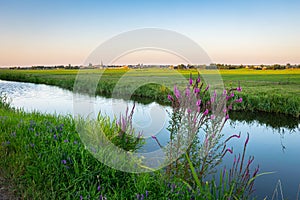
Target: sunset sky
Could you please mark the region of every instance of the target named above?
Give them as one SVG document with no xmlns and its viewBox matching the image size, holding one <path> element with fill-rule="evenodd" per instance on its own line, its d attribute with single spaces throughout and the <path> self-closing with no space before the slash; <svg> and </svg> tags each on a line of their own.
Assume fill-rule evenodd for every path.
<svg viewBox="0 0 300 200">
<path fill-rule="evenodd" d="M 154 0 L 150 1 L 67 1 L 44 0 L 34 1 L 24 0 L 20 1 L 12 0 L 8 1 L 0 0 L 0 66 L 19 66 L 72 64 L 77 65 L 82 64 L 90 53 L 103 42 L 112 37 L 121 33 L 135 29 L 152 27 L 171 30 L 183 34 L 198 43 L 207 53 L 213 62 L 233 64 L 273 64 L 300 63 L 300 0 L 238 0 L 225 0 L 163 1 Z M 159 59 L 157 55 L 153 53 L 153 59 L 164 64 L 178 64 L 179 60 L 173 56 L 161 55 L 165 59 Z M 143 62 L 140 56 L 148 53 L 143 51 L 141 54 L 131 55 L 121 61 L 125 64 L 131 63 L 135 64 Z M 150 61 L 146 59 L 145 64 Z"/>
</svg>

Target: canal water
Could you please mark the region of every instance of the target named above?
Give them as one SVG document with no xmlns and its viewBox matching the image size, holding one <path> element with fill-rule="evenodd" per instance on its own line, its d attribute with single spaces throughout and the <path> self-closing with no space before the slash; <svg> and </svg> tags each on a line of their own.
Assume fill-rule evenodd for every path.
<svg viewBox="0 0 300 200">
<path fill-rule="evenodd" d="M 260 113 L 232 113 L 228 122 L 223 129 L 224 136 L 241 133 L 242 137 L 233 144 L 235 152 L 242 152 L 243 146 L 247 133 L 251 136 L 247 148 L 247 156 L 253 155 L 255 157 L 254 166 L 260 165 L 260 173 L 265 172 L 273 172 L 272 174 L 264 175 L 257 178 L 255 185 L 257 199 L 272 199 L 275 190 L 277 188 L 279 195 L 281 193 L 280 188 L 282 188 L 282 192 L 285 199 L 296 199 L 300 185 L 300 125 L 299 120 L 288 116 Z M 80 102 L 87 102 L 92 106 L 92 110 L 84 111 L 88 115 L 92 115 L 97 116 L 98 112 L 111 117 L 118 116 L 125 111 L 126 107 L 130 109 L 133 105 L 133 101 L 126 101 L 119 99 L 114 99 L 97 96 L 95 97 L 79 94 L 74 94 L 70 91 L 56 87 L 39 84 L 25 83 L 6 81 L 0 80 L 0 92 L 8 96 L 13 107 L 20 108 L 27 112 L 38 111 L 44 113 L 67 115 L 76 115 L 79 108 Z M 154 102 L 146 105 L 137 103 L 133 117 L 133 125 L 139 131 L 143 131 L 143 135 L 146 139 L 146 143 L 141 150 L 150 152 L 156 150 L 159 145 L 150 137 L 155 134 L 162 145 L 167 144 L 169 136 L 167 129 L 169 119 L 167 111 L 172 109 L 166 106 L 162 106 Z M 224 165 L 232 165 L 233 156 L 227 156 L 224 161 Z M 273 198 L 274 199 L 281 199 L 281 195 Z M 74 104 L 74 99 L 76 99 L 77 105 Z"/>
</svg>

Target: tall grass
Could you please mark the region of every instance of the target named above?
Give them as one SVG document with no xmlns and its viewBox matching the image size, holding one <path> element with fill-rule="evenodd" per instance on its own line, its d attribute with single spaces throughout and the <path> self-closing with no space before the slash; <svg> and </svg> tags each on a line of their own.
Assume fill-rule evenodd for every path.
<svg viewBox="0 0 300 200">
<path fill-rule="evenodd" d="M 22 199 L 134 199 L 189 199 L 193 196 L 188 187 L 176 179 L 165 181 L 164 173 L 158 172 L 139 174 L 134 174 L 122 172 L 111 168 L 101 163 L 93 157 L 91 153 L 87 150 L 81 141 L 75 127 L 75 120 L 70 116 L 58 116 L 46 115 L 35 112 L 31 113 L 26 113 L 20 110 L 13 110 L 1 102 L 0 110 L 0 175 L 15 186 L 16 196 Z M 98 122 L 105 128 L 108 137 L 113 138 L 112 132 L 121 130 L 116 125 L 111 123 L 107 118 L 100 117 Z"/>
</svg>

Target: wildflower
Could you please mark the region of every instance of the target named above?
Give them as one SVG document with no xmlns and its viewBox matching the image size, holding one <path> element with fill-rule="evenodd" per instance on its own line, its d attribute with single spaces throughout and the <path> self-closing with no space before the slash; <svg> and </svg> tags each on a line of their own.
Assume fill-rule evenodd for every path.
<svg viewBox="0 0 300 200">
<path fill-rule="evenodd" d="M 80 196 L 80 200 L 83 200 L 83 198 L 81 194 Z"/>
<path fill-rule="evenodd" d="M 145 191 L 146 199 L 148 197 L 149 193 L 147 190 Z"/>
<path fill-rule="evenodd" d="M 190 89 L 191 88 L 187 87 L 185 93 L 186 97 L 189 97 L 190 95 Z"/>
<path fill-rule="evenodd" d="M 62 160 L 61 163 L 65 165 L 67 162 L 66 160 Z"/>
<path fill-rule="evenodd" d="M 243 91 L 242 90 L 242 88 L 240 86 L 235 89 L 239 92 Z"/>
<path fill-rule="evenodd" d="M 224 96 L 227 95 L 227 90 L 224 90 L 223 93 Z"/>
<path fill-rule="evenodd" d="M 200 89 L 196 87 L 194 90 L 195 95 L 196 94 L 200 92 Z"/>
<path fill-rule="evenodd" d="M 198 78 L 196 80 L 197 83 L 200 83 L 201 79 L 200 80 L 200 75 L 198 75 Z"/>
<path fill-rule="evenodd" d="M 174 88 L 174 92 L 177 99 L 181 98 L 180 97 L 180 92 L 175 84 Z"/>
<path fill-rule="evenodd" d="M 243 99 L 242 98 L 238 98 L 240 99 L 235 100 L 235 102 L 240 103 L 242 103 Z"/>
<path fill-rule="evenodd" d="M 173 101 L 173 98 L 169 93 L 168 98 L 170 101 Z"/>
<path fill-rule="evenodd" d="M 204 116 L 208 114 L 208 113 L 209 112 L 207 108 L 203 114 Z"/>
<path fill-rule="evenodd" d="M 216 119 L 215 118 L 215 115 L 211 115 L 210 118 L 212 120 Z"/>
<path fill-rule="evenodd" d="M 200 106 L 201 103 L 201 99 L 198 99 L 196 103 L 197 106 Z"/>
<path fill-rule="evenodd" d="M 65 139 L 64 142 L 67 143 L 70 141 L 67 139 Z"/>
<path fill-rule="evenodd" d="M 228 120 L 229 119 L 229 115 L 228 113 L 225 117 L 225 120 Z"/>
<path fill-rule="evenodd" d="M 193 83 L 193 81 L 191 77 L 189 80 L 189 84 L 192 85 Z"/>
<path fill-rule="evenodd" d="M 223 112 L 226 113 L 227 111 L 226 107 L 225 109 L 224 107 Z"/>
<path fill-rule="evenodd" d="M 140 199 L 140 194 L 137 194 L 136 197 L 138 200 Z"/>
<path fill-rule="evenodd" d="M 35 145 L 36 144 L 30 143 L 30 146 L 33 148 Z"/>
<path fill-rule="evenodd" d="M 98 193 L 101 189 L 101 186 L 99 185 L 97 188 Z"/>
<path fill-rule="evenodd" d="M 205 89 L 206 92 L 209 88 L 209 83 Z"/>
<path fill-rule="evenodd" d="M 57 135 L 55 133 L 54 136 L 53 136 L 55 140 L 57 139 Z"/>
</svg>

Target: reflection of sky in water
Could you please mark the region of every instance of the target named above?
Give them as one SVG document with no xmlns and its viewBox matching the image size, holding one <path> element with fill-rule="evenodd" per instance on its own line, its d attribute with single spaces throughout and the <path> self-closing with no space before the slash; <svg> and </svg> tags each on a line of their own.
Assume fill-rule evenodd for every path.
<svg viewBox="0 0 300 200">
<path fill-rule="evenodd" d="M 279 179 L 281 180 L 283 187 L 285 198 L 294 199 L 296 198 L 298 187 L 300 183 L 300 134 L 299 129 L 292 131 L 284 128 L 284 134 L 280 134 L 279 130 L 275 130 L 269 127 L 255 123 L 249 124 L 240 122 L 236 122 L 231 125 L 229 123 L 224 127 L 223 132 L 226 136 L 241 132 L 243 136 L 239 139 L 234 139 L 234 140 L 231 146 L 234 146 L 234 152 L 237 153 L 242 152 L 243 148 L 243 144 L 246 138 L 247 132 L 249 132 L 250 138 L 247 148 L 247 153 L 248 157 L 251 155 L 255 155 L 254 166 L 260 165 L 260 172 L 275 172 L 274 174 L 268 175 L 264 175 L 258 178 L 256 183 L 257 193 L 260 200 L 268 194 L 268 199 L 272 196 L 275 186 Z M 227 156 L 224 162 L 232 164 L 233 156 Z"/>
<path fill-rule="evenodd" d="M 242 133 L 242 137 L 239 139 L 234 138 L 229 146 L 234 146 L 234 153 L 242 152 L 244 142 L 248 131 L 250 135 L 247 151 L 247 156 L 255 155 L 254 165 L 260 164 L 260 172 L 276 172 L 271 175 L 265 175 L 258 178 L 256 184 L 257 194 L 259 195 L 258 199 L 263 199 L 266 195 L 270 200 L 276 184 L 280 178 L 283 188 L 285 197 L 291 199 L 295 199 L 300 181 L 300 126 L 292 132 L 286 128 L 281 128 L 281 131 L 260 124 L 255 121 L 248 123 L 235 121 L 226 124 L 223 130 L 225 137 L 234 134 Z M 25 83 L 21 83 L 4 81 L 0 81 L 0 92 L 5 94 L 12 99 L 12 105 L 18 108 L 22 108 L 26 111 L 31 111 L 36 110 L 41 112 L 63 114 L 74 114 L 73 109 L 73 99 L 74 97 L 72 92 L 55 87 Z M 144 152 L 151 152 L 159 148 L 157 144 L 150 136 L 156 135 L 162 145 L 166 145 L 169 135 L 166 129 L 168 125 L 168 115 L 165 109 L 170 109 L 154 103 L 146 105 L 136 103 L 136 108 L 133 117 L 133 124 L 137 131 L 142 131 L 146 139 L 146 145 L 139 151 Z M 109 99 L 102 97 L 89 97 L 85 95 L 76 95 L 77 105 L 77 112 L 96 117 L 99 110 L 103 114 L 111 117 L 115 116 L 119 117 L 120 113 L 124 114 L 128 105 L 130 113 L 133 103 L 117 99 Z M 223 164 L 232 165 L 233 156 L 227 155 Z"/>
</svg>

